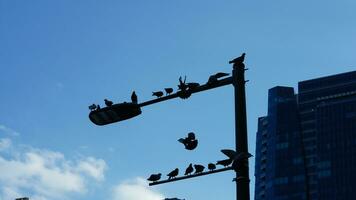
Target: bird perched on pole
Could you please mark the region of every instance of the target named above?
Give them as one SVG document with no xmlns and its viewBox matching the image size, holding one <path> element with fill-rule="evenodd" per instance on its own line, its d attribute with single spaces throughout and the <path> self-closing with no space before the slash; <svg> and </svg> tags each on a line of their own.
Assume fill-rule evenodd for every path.
<svg viewBox="0 0 356 200">
<path fill-rule="evenodd" d="M 217 161 L 216 165 L 221 165 L 225 167 L 229 166 L 233 161 L 232 159 L 227 159 L 223 160 Z"/>
<path fill-rule="evenodd" d="M 186 138 L 180 138 L 178 141 L 184 145 L 186 150 L 192 150 L 196 148 L 198 144 L 198 140 L 195 138 L 195 134 L 192 132 L 190 132 Z"/>
<path fill-rule="evenodd" d="M 189 83 L 187 83 L 188 88 L 189 90 L 193 90 L 199 87 L 201 85 L 199 83 L 191 82 Z"/>
<path fill-rule="evenodd" d="M 217 83 L 218 83 L 218 79 L 229 75 L 229 73 L 219 72 L 215 74 L 210 76 L 207 83 L 209 85 L 213 85 Z"/>
<path fill-rule="evenodd" d="M 246 54 L 244 53 L 243 52 L 241 56 L 234 59 L 230 61 L 229 60 L 229 64 L 239 65 L 243 64 L 245 57 Z"/>
<path fill-rule="evenodd" d="M 154 174 L 150 175 L 150 177 L 146 180 L 154 182 L 160 180 L 161 176 L 161 173 L 157 173 L 159 174 Z"/>
<path fill-rule="evenodd" d="M 138 98 L 135 92 L 136 91 L 133 91 L 131 97 L 131 99 L 132 103 L 137 104 L 138 102 Z"/>
<path fill-rule="evenodd" d="M 232 168 L 236 171 L 242 164 L 243 166 L 244 161 L 253 156 L 251 154 L 247 152 L 243 152 L 237 153 L 236 151 L 229 149 L 224 149 L 220 151 L 225 155 L 230 158 L 229 159 L 233 161 L 232 166 Z"/>
<path fill-rule="evenodd" d="M 230 73 L 219 72 L 214 75 L 217 79 L 230 75 L 228 74 Z"/>
<path fill-rule="evenodd" d="M 191 164 L 187 167 L 184 175 L 190 175 L 194 170 L 193 165 L 192 167 L 192 163 L 189 163 Z"/>
<path fill-rule="evenodd" d="M 168 174 L 166 175 L 170 178 L 168 178 L 169 180 L 177 176 L 179 172 L 179 170 L 177 167 L 176 169 L 172 171 Z"/>
<path fill-rule="evenodd" d="M 157 96 L 155 97 L 159 98 L 163 96 L 163 92 L 162 91 L 158 91 L 156 92 L 152 92 L 152 96 Z"/>
<path fill-rule="evenodd" d="M 211 171 L 215 170 L 216 169 L 216 165 L 212 163 L 209 163 L 208 165 L 208 169 Z"/>
<path fill-rule="evenodd" d="M 108 107 L 112 106 L 113 104 L 113 102 L 109 100 L 105 99 L 104 98 L 105 105 Z"/>
<path fill-rule="evenodd" d="M 182 77 L 179 78 L 179 83 L 178 88 L 182 91 L 183 91 L 187 90 L 188 86 L 186 83 L 186 75 L 183 82 L 182 79 Z"/>
<path fill-rule="evenodd" d="M 166 95 L 170 95 L 173 91 L 173 88 L 165 88 Z"/>
<path fill-rule="evenodd" d="M 198 164 L 194 165 L 195 170 L 195 174 L 203 172 L 205 168 L 203 165 L 199 165 Z"/>
<path fill-rule="evenodd" d="M 252 157 L 252 154 L 251 154 L 247 152 L 243 152 L 237 153 L 236 151 L 229 149 L 222 149 L 221 152 L 231 159 L 234 160 L 239 160 L 248 158 Z"/>
</svg>

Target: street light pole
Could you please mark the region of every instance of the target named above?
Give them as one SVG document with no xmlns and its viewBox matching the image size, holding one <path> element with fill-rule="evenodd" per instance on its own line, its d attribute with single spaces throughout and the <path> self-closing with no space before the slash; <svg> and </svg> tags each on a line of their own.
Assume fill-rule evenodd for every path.
<svg viewBox="0 0 356 200">
<path fill-rule="evenodd" d="M 244 75 L 245 70 L 245 65 L 242 63 L 238 64 L 234 64 L 232 73 L 234 90 L 235 110 L 235 147 L 236 152 L 248 152 L 248 141 L 247 128 L 246 107 L 245 84 L 246 83 Z M 249 169 L 248 158 L 242 160 L 242 164 L 239 167 L 238 172 L 236 172 L 236 200 L 249 200 L 250 198 L 249 181 L 250 183 L 249 174 Z"/>
<path fill-rule="evenodd" d="M 192 94 L 232 84 L 234 88 L 235 118 L 235 152 L 237 153 L 236 158 L 234 155 L 232 166 L 224 168 L 182 177 L 160 181 L 150 183 L 150 186 L 197 177 L 230 170 L 235 170 L 236 174 L 236 200 L 250 200 L 250 191 L 249 187 L 250 179 L 249 180 L 248 146 L 247 123 L 246 110 L 245 79 L 244 74 L 246 70 L 243 62 L 244 60 L 245 52 L 241 56 L 229 62 L 233 64 L 232 76 L 222 79 L 217 79 L 222 76 L 217 77 L 219 73 L 210 77 L 208 83 L 186 90 L 182 89 L 175 93 L 159 98 L 140 103 L 123 103 L 117 104 L 100 109 L 92 110 L 89 115 L 90 120 L 97 125 L 105 125 L 129 119 L 141 114 L 141 108 L 150 105 L 179 97 L 185 99 L 189 97 Z M 245 154 L 241 158 L 237 158 L 239 154 Z M 226 75 L 222 73 L 224 77 Z"/>
</svg>

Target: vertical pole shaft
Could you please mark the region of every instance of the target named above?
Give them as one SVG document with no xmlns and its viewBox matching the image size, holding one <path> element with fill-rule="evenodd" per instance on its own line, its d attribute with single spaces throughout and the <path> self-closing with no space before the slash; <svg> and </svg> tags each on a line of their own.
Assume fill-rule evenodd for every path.
<svg viewBox="0 0 356 200">
<path fill-rule="evenodd" d="M 248 142 L 247 127 L 246 108 L 245 85 L 245 76 L 244 78 L 245 67 L 243 63 L 237 64 L 239 65 L 234 64 L 233 69 L 233 81 L 235 101 L 235 138 L 236 152 L 248 152 Z M 250 182 L 249 175 L 249 168 L 248 159 L 246 158 L 242 163 L 237 170 L 236 175 L 236 200 L 250 200 L 250 196 L 249 183 Z"/>
</svg>

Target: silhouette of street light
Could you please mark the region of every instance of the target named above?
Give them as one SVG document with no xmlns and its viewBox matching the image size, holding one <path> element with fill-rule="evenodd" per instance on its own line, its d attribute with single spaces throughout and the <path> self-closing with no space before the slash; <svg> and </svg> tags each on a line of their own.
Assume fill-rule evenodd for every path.
<svg viewBox="0 0 356 200">
<path fill-rule="evenodd" d="M 148 184 L 151 186 L 205 175 L 231 170 L 236 171 L 236 178 L 232 179 L 236 182 L 236 200 L 250 200 L 249 187 L 249 169 L 248 160 L 252 155 L 248 153 L 247 121 L 246 112 L 245 82 L 246 83 L 244 75 L 245 69 L 244 61 L 245 57 L 245 52 L 239 57 L 234 59 L 229 62 L 233 67 L 232 76 L 220 80 L 221 77 L 228 76 L 229 74 L 220 72 L 210 76 L 208 81 L 205 85 L 193 84 L 186 84 L 186 77 L 183 82 L 181 76 L 179 79 L 180 84 L 178 85 L 179 89 L 176 93 L 171 94 L 172 90 L 166 91 L 167 96 L 163 96 L 163 92 L 157 93 L 158 98 L 141 103 L 123 103 L 111 105 L 101 109 L 92 107 L 89 117 L 92 122 L 97 125 L 105 125 L 129 119 L 139 115 L 142 107 L 179 97 L 183 99 L 186 99 L 195 93 L 216 88 L 219 87 L 232 84 L 234 88 L 235 116 L 235 150 L 223 150 L 222 152 L 230 158 L 225 160 L 230 162 L 225 168 L 213 170 L 205 172 L 201 170 L 197 173 L 180 177 L 177 177 L 178 173 L 178 169 L 171 172 L 168 180 L 156 181 Z M 231 164 L 232 162 L 232 166 L 226 167 Z M 240 152 L 237 154 L 233 152 Z"/>
</svg>

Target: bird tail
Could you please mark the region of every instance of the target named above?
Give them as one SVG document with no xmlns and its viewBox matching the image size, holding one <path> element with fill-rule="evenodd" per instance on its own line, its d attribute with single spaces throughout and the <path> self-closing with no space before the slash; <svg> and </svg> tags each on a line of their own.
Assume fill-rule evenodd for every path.
<svg viewBox="0 0 356 200">
<path fill-rule="evenodd" d="M 178 139 L 179 142 L 184 143 L 185 139 L 183 138 Z"/>
</svg>

